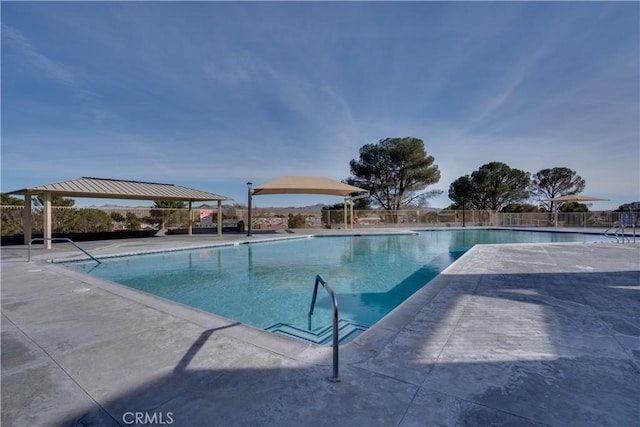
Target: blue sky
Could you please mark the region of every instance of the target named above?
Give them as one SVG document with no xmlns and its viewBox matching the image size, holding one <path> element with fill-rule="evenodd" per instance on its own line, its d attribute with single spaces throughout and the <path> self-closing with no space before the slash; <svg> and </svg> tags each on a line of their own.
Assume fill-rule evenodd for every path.
<svg viewBox="0 0 640 427">
<path fill-rule="evenodd" d="M 349 161 L 358 157 L 360 147 L 386 137 L 420 137 L 441 171 L 441 181 L 428 189 L 442 189 L 444 194 L 429 203 L 436 208 L 451 204 L 446 195 L 450 182 L 493 160 L 530 172 L 558 166 L 572 168 L 587 181 L 583 194 L 611 199 L 593 205 L 593 209 L 615 208 L 622 203 L 640 200 L 640 4 L 636 2 L 400 2 L 263 2 L 2 2 L 2 192 L 85 176 L 173 183 L 233 197 L 237 203 L 246 204 L 246 182 L 264 183 L 284 175 L 320 175 L 340 180 L 350 176 Z M 310 196 L 264 196 L 254 199 L 258 206 L 285 206 L 340 202 L 341 198 Z"/>
</svg>

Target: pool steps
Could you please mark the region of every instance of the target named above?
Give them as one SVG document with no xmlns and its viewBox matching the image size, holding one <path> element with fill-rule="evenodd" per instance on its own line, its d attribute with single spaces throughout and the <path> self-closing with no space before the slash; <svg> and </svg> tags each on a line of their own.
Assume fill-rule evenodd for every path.
<svg viewBox="0 0 640 427">
<path fill-rule="evenodd" d="M 322 329 L 310 330 L 301 328 L 285 323 L 280 322 L 264 329 L 270 332 L 319 345 L 325 345 L 330 343 L 332 339 L 332 324 Z M 349 341 L 368 329 L 370 325 L 344 319 L 340 319 L 338 323 L 338 334 L 340 343 Z"/>
</svg>

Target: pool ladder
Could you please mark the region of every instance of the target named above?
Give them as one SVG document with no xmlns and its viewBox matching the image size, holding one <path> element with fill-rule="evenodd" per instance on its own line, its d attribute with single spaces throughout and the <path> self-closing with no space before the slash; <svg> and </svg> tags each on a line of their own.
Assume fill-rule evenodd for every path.
<svg viewBox="0 0 640 427">
<path fill-rule="evenodd" d="M 321 284 L 329 294 L 332 302 L 333 314 L 333 358 L 333 368 L 332 377 L 328 378 L 330 382 L 340 382 L 339 371 L 339 359 L 338 314 L 338 303 L 335 293 L 327 282 L 318 274 L 315 280 L 314 290 L 310 310 L 308 315 L 309 319 L 309 323 L 311 323 L 311 317 L 313 313 L 317 297 L 318 285 Z"/>
<path fill-rule="evenodd" d="M 79 246 L 72 240 L 68 238 L 34 238 L 29 242 L 28 249 L 28 262 L 32 261 L 31 260 L 31 251 L 32 243 L 38 241 L 65 241 L 70 243 L 86 255 L 95 261 L 99 264 L 102 262 L 100 261 Z"/>
<path fill-rule="evenodd" d="M 628 244 L 633 240 L 634 244 L 635 242 L 636 235 L 635 228 L 635 223 L 629 226 L 625 227 L 625 224 L 617 221 L 604 232 L 604 237 L 615 238 L 617 243 L 625 243 L 625 237 Z M 632 238 L 626 234 L 625 228 L 632 228 Z"/>
</svg>

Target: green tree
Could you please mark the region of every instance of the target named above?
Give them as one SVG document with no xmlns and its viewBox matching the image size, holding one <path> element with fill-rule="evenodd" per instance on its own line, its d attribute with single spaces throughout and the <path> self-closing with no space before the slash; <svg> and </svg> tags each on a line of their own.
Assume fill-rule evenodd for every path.
<svg viewBox="0 0 640 427">
<path fill-rule="evenodd" d="M 473 187 L 472 187 L 470 176 L 466 175 L 459 178 L 450 185 L 448 197 L 452 200 L 455 200 L 457 205 L 462 209 L 462 226 L 465 227 L 466 225 L 466 215 L 467 204 L 471 196 Z"/>
<path fill-rule="evenodd" d="M 449 197 L 458 206 L 465 204 L 467 209 L 500 211 L 506 206 L 513 203 L 518 203 L 529 198 L 529 194 L 527 190 L 530 181 L 529 174 L 518 169 L 513 169 L 501 162 L 492 162 L 482 166 L 470 176 L 460 177 L 450 185 Z"/>
<path fill-rule="evenodd" d="M 130 230 L 140 230 L 141 228 L 141 221 L 134 212 L 127 212 L 126 216 L 127 228 Z"/>
<path fill-rule="evenodd" d="M 360 150 L 360 160 L 351 159 L 350 165 L 352 177 L 346 179 L 348 183 L 370 191 L 371 197 L 376 203 L 384 209 L 396 212 L 402 208 L 442 193 L 438 191 L 424 191 L 427 186 L 437 183 L 440 178 L 440 171 L 434 163 L 434 157 L 426 154 L 423 141 L 417 138 L 409 137 L 405 138 L 389 138 L 380 140 L 378 144 L 366 144 Z"/>
<path fill-rule="evenodd" d="M 305 228 L 306 224 L 306 221 L 304 216 L 300 214 L 292 215 L 294 214 L 289 214 L 288 217 L 288 228 Z"/>
<path fill-rule="evenodd" d="M 59 196 L 52 196 L 51 201 L 51 205 L 55 207 L 71 207 L 75 206 L 75 201 L 74 199 L 66 198 Z M 42 205 L 44 204 L 44 199 L 39 194 L 37 197 L 38 202 Z"/>
<path fill-rule="evenodd" d="M 1 212 L 0 227 L 1 232 L 3 235 L 16 234 L 22 233 L 22 216 L 23 210 L 18 208 L 9 208 L 9 206 L 23 206 L 23 200 L 1 193 L 1 200 L 0 204 L 4 207 Z"/>
<path fill-rule="evenodd" d="M 112 231 L 112 221 L 111 216 L 102 210 L 93 208 L 89 208 L 87 209 L 81 209 L 77 212 L 76 219 L 74 222 L 74 229 L 69 231 L 90 233 L 93 232 L 99 232 Z"/>
<path fill-rule="evenodd" d="M 58 196 L 52 196 L 51 200 L 51 204 L 53 208 L 51 214 L 51 222 L 53 231 L 62 233 L 82 231 L 82 226 L 78 218 L 78 211 L 75 207 L 75 200 Z M 41 207 L 44 203 L 44 199 L 39 194 L 37 197 L 37 202 Z M 35 217 L 36 223 L 41 223 L 41 218 Z"/>
<path fill-rule="evenodd" d="M 554 202 L 547 200 L 561 196 L 578 194 L 584 190 L 586 183 L 575 171 L 565 167 L 555 167 L 550 169 L 543 169 L 536 173 L 531 178 L 531 183 L 529 188 L 530 194 L 532 199 L 537 201 L 542 208 L 548 212 L 553 212 L 555 206 Z"/>
<path fill-rule="evenodd" d="M 7 193 L 0 193 L 1 201 L 0 200 L 0 205 L 5 206 L 23 206 L 24 204 L 23 200 L 6 194 Z"/>
<path fill-rule="evenodd" d="M 560 209 L 558 209 L 562 212 L 589 212 L 588 206 L 585 204 L 577 202 L 565 202 L 560 205 Z"/>
<path fill-rule="evenodd" d="M 449 199 L 456 202 L 451 206 L 449 208 L 458 210 L 459 209 L 465 210 L 469 205 L 470 199 L 472 195 L 473 189 L 472 183 L 468 174 L 459 178 L 455 181 L 450 184 L 448 195 Z"/>
<path fill-rule="evenodd" d="M 185 226 L 188 220 L 188 213 L 184 211 L 185 209 L 185 202 L 179 201 L 154 201 L 154 205 L 150 212 L 150 222 L 155 223 L 159 223 L 161 227 L 163 226 Z"/>
<path fill-rule="evenodd" d="M 539 213 L 545 211 L 534 205 L 518 203 L 513 203 L 504 207 L 500 212 L 507 213 Z"/>
<path fill-rule="evenodd" d="M 344 223 L 344 211 L 345 203 L 336 203 L 338 204 L 323 206 L 322 208 L 321 215 L 321 219 L 322 223 L 328 226 L 332 224 L 340 224 Z M 350 219 L 350 209 L 351 208 L 347 207 L 347 221 L 351 220 Z"/>
<path fill-rule="evenodd" d="M 618 206 L 619 207 L 612 212 L 639 212 L 640 210 L 640 201 L 635 201 L 637 202 L 632 202 L 623 204 Z"/>
<path fill-rule="evenodd" d="M 117 222 L 121 222 L 125 220 L 125 218 L 121 213 L 117 212 L 113 211 L 115 212 L 111 212 L 110 216 L 113 221 Z"/>
</svg>

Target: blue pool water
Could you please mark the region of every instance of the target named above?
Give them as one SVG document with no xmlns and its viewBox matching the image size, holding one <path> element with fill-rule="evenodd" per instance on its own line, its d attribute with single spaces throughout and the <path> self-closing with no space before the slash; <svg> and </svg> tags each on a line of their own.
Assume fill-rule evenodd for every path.
<svg viewBox="0 0 640 427">
<path fill-rule="evenodd" d="M 150 293 L 250 325 L 318 343 L 330 341 L 327 334 L 331 324 L 331 302 L 326 292 L 320 288 L 311 324 L 308 316 L 315 278 L 318 273 L 330 283 L 337 295 L 343 338 L 349 339 L 379 320 L 405 300 L 476 244 L 493 243 L 564 242 L 583 242 L 601 240 L 598 236 L 501 230 L 453 230 L 449 231 L 425 231 L 412 235 L 318 237 L 142 255 L 105 259 L 101 265 L 85 262 L 67 264 L 70 268 Z"/>
</svg>

